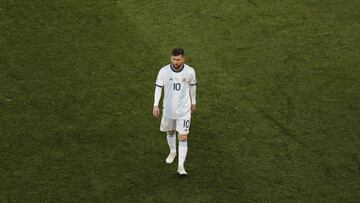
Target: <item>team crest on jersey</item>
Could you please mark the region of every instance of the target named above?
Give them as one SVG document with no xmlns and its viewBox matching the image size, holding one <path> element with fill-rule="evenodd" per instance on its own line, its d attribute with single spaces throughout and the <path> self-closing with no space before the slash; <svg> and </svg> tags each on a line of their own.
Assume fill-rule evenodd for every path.
<svg viewBox="0 0 360 203">
<path fill-rule="evenodd" d="M 182 82 L 186 82 L 186 78 L 184 78 L 183 77 Z"/>
<path fill-rule="evenodd" d="M 168 79 L 171 81 L 174 79 L 172 78 Z"/>
</svg>

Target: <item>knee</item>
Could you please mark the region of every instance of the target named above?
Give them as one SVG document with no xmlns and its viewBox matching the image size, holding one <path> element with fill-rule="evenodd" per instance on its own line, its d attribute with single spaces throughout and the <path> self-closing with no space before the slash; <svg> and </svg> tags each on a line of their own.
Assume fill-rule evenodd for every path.
<svg viewBox="0 0 360 203">
<path fill-rule="evenodd" d="M 187 135 L 183 134 L 179 134 L 178 137 L 179 141 L 187 141 Z"/>
</svg>

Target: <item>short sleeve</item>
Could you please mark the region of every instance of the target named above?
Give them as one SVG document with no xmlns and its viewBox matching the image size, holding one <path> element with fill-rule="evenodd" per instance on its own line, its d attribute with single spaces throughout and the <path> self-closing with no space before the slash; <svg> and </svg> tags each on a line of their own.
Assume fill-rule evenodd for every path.
<svg viewBox="0 0 360 203">
<path fill-rule="evenodd" d="M 163 76 L 163 72 L 160 70 L 157 77 L 156 81 L 155 85 L 156 83 L 156 86 L 163 87 L 164 83 Z"/>
<path fill-rule="evenodd" d="M 195 71 L 192 71 L 190 79 L 190 85 L 196 85 L 197 81 Z"/>
</svg>

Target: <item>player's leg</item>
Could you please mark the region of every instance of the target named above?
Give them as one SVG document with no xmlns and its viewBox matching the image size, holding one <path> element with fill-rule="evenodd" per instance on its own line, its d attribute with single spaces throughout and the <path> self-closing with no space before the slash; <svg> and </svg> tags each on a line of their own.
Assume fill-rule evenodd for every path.
<svg viewBox="0 0 360 203">
<path fill-rule="evenodd" d="M 170 164 L 171 163 L 173 162 L 175 157 L 176 157 L 177 154 L 176 149 L 176 132 L 175 130 L 173 131 L 167 131 L 167 141 L 169 146 L 170 152 L 167 158 L 166 159 L 166 163 Z"/>
<path fill-rule="evenodd" d="M 188 144 L 187 140 L 189 131 L 190 123 L 190 116 L 189 119 L 177 120 L 177 123 L 176 128 L 178 132 L 179 148 L 178 153 L 179 151 L 178 164 L 178 173 L 181 175 L 186 175 L 187 173 L 185 170 L 184 166 L 184 162 L 185 162 L 188 149 Z"/>
<path fill-rule="evenodd" d="M 178 164 L 178 168 L 177 172 L 181 175 L 185 175 L 188 173 L 185 171 L 184 164 L 186 157 L 188 148 L 187 141 L 187 135 L 185 134 L 180 134 L 178 135 L 179 143 L 179 151 Z"/>
<path fill-rule="evenodd" d="M 169 146 L 170 152 L 175 152 L 176 154 L 176 131 L 174 130 L 172 131 L 167 131 L 167 141 Z"/>
<path fill-rule="evenodd" d="M 176 156 L 176 130 L 175 132 L 176 125 L 176 121 L 172 119 L 167 118 L 164 116 L 162 116 L 161 124 L 160 126 L 160 130 L 164 132 L 165 130 L 167 133 L 167 140 L 170 151 L 169 155 L 168 156 L 165 161 L 170 164 L 170 162 L 171 164 Z"/>
</svg>

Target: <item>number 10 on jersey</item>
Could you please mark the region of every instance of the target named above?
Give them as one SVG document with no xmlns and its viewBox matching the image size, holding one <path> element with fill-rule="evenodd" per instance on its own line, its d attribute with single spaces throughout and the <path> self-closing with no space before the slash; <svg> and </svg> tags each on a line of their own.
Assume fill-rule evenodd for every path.
<svg viewBox="0 0 360 203">
<path fill-rule="evenodd" d="M 173 90 L 175 91 L 179 91 L 181 87 L 181 84 L 179 83 L 173 83 Z"/>
</svg>

